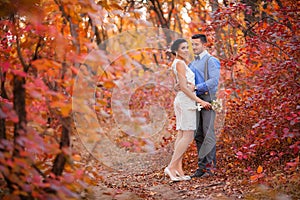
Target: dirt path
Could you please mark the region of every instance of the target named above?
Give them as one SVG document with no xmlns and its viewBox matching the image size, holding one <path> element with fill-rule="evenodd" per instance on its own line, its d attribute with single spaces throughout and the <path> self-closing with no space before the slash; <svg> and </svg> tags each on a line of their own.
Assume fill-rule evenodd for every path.
<svg viewBox="0 0 300 200">
<path fill-rule="evenodd" d="M 153 200 L 177 200 L 179 199 L 196 200 L 244 199 L 279 199 L 290 200 L 295 199 L 288 195 L 289 191 L 293 192 L 293 196 L 299 196 L 296 192 L 300 187 L 300 183 L 291 181 L 289 185 L 278 186 L 279 190 L 275 191 L 276 186 L 273 188 L 258 184 L 256 188 L 240 174 L 223 172 L 219 168 L 219 171 L 215 171 L 215 176 L 202 178 L 193 179 L 189 181 L 171 182 L 169 178 L 164 178 L 163 169 L 165 165 L 161 163 L 157 163 L 157 160 L 149 160 L 146 162 L 153 162 L 158 166 L 154 170 L 136 171 L 139 167 L 139 163 L 132 163 L 135 165 L 130 165 L 130 170 L 117 170 L 106 168 L 89 153 L 78 139 L 77 137 L 73 136 L 72 141 L 73 150 L 80 154 L 82 164 L 86 167 L 88 172 L 94 178 L 95 186 L 90 185 L 85 192 L 82 193 L 82 199 L 95 200 L 138 200 L 142 199 Z M 197 162 L 191 158 L 197 157 L 194 155 L 195 149 L 191 148 L 187 154 L 183 161 L 185 170 L 188 174 L 192 174 Z M 289 175 L 286 180 L 292 179 Z M 164 152 L 169 155 L 171 152 Z M 223 163 L 220 166 L 227 164 Z"/>
<path fill-rule="evenodd" d="M 153 199 L 166 200 L 189 199 L 239 199 L 243 198 L 243 193 L 240 186 L 239 189 L 232 186 L 230 182 L 226 182 L 226 180 L 217 176 L 211 177 L 193 179 L 189 181 L 176 182 L 172 182 L 168 179 L 164 179 L 161 172 L 156 172 L 149 174 L 127 174 L 115 172 L 107 173 L 107 176 L 103 177 L 103 180 L 98 187 L 93 188 L 93 199 Z"/>
<path fill-rule="evenodd" d="M 73 147 L 78 153 L 79 151 L 83 159 L 82 162 L 85 162 L 87 166 L 92 166 L 94 173 L 99 177 L 96 177 L 98 185 L 88 188 L 88 192 L 83 195 L 83 199 L 102 200 L 114 199 L 125 200 L 140 199 L 159 200 L 196 199 L 240 199 L 244 197 L 243 191 L 246 191 L 246 186 L 244 187 L 241 181 L 235 180 L 235 184 L 232 186 L 232 180 L 228 181 L 229 178 L 217 172 L 215 176 L 211 177 L 193 179 L 189 181 L 175 182 L 171 182 L 169 178 L 165 178 L 163 174 L 163 165 L 161 169 L 150 171 L 149 170 L 136 172 L 134 170 L 126 171 L 118 171 L 106 168 L 99 162 L 91 156 L 77 138 L 73 136 Z"/>
</svg>

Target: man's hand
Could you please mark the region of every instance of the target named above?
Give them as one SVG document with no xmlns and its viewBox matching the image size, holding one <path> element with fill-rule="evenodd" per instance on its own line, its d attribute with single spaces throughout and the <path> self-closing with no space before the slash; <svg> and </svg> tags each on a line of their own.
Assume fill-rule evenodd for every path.
<svg viewBox="0 0 300 200">
<path fill-rule="evenodd" d="M 174 89 L 176 92 L 180 91 L 180 87 L 179 83 L 177 83 L 174 85 Z"/>
<path fill-rule="evenodd" d="M 200 104 L 204 109 L 209 110 L 212 108 L 210 103 L 205 101 L 202 101 Z"/>
<path fill-rule="evenodd" d="M 187 82 L 187 86 L 193 93 L 195 90 L 195 85 L 193 83 L 189 82 Z M 174 90 L 177 92 L 181 90 L 180 87 L 179 83 L 176 83 L 174 86 Z"/>
<path fill-rule="evenodd" d="M 189 87 L 191 91 L 194 92 L 195 90 L 195 85 L 192 83 L 188 82 L 187 87 L 188 85 L 188 89 Z"/>
</svg>

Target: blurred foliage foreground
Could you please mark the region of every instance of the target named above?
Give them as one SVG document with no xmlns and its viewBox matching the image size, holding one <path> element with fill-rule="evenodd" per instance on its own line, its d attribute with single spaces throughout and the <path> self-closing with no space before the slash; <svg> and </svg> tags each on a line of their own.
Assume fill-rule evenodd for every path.
<svg viewBox="0 0 300 200">
<path fill-rule="evenodd" d="M 22 0 L 1 0 L 0 5 L 0 68 L 1 72 L 0 123 L 0 195 L 2 199 L 82 199 L 82 192 L 101 182 L 115 188 L 115 184 L 108 184 L 103 174 L 111 172 L 105 168 L 96 168 L 87 162 L 94 159 L 113 169 L 128 170 L 132 173 L 152 169 L 148 176 L 153 175 L 151 179 L 140 182 L 139 188 L 166 183 L 160 181 L 162 174 L 161 168 L 165 165 L 171 153 L 170 148 L 176 135 L 173 108 L 173 78 L 169 68 L 171 59 L 165 52 L 172 41 L 179 37 L 189 38 L 193 33 L 206 33 L 209 40 L 209 51 L 220 59 L 222 68 L 219 95 L 224 103 L 223 111 L 218 114 L 216 125 L 218 137 L 218 167 L 215 180 L 223 179 L 236 187 L 260 185 L 256 190 L 249 189 L 241 196 L 248 199 L 300 198 L 299 175 L 299 121 L 300 115 L 299 88 L 300 84 L 299 73 L 299 1 L 264 0 L 258 1 L 204 1 L 146 0 L 142 1 Z M 191 172 L 196 169 L 195 149 L 192 145 L 185 157 L 185 170 Z M 154 194 L 138 192 L 127 176 L 125 180 L 126 184 L 117 188 L 136 192 L 144 198 L 152 199 Z M 192 191 L 191 198 L 199 192 L 195 186 L 184 191 Z M 182 190 L 181 185 L 171 185 L 173 190 Z M 79 148 L 79 143 L 84 144 L 84 148 Z M 228 192 L 226 197 L 233 197 Z M 141 160 L 148 161 L 142 164 Z"/>
</svg>

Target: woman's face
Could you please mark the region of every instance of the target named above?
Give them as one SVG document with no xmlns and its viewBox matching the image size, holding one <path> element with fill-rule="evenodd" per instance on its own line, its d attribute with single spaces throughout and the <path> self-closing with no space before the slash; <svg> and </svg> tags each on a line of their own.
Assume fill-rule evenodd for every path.
<svg viewBox="0 0 300 200">
<path fill-rule="evenodd" d="M 189 54 L 188 43 L 186 42 L 184 42 L 180 44 L 177 52 L 177 56 L 182 58 L 186 60 L 187 59 L 188 59 Z"/>
</svg>

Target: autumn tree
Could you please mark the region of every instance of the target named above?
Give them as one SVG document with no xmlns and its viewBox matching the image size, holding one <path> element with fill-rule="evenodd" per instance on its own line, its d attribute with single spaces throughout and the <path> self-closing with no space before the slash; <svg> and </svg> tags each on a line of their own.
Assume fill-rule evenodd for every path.
<svg viewBox="0 0 300 200">
<path fill-rule="evenodd" d="M 298 94 L 294 92 L 299 86 L 299 81 L 296 77 L 299 70 L 299 62 L 297 49 L 299 49 L 296 24 L 296 11 L 293 6 L 296 2 L 290 0 L 283 3 L 279 1 L 257 1 L 250 4 L 241 2 L 222 6 L 214 16 L 217 22 L 223 22 L 222 26 L 226 27 L 229 40 L 229 48 L 222 48 L 229 53 L 229 57 L 225 58 L 223 65 L 230 74 L 226 86 L 236 98 L 230 98 L 228 102 L 226 122 L 220 142 L 221 146 L 230 146 L 232 150 L 230 154 L 237 157 L 237 162 L 232 156 L 232 163 L 240 163 L 233 170 L 240 169 L 246 170 L 249 174 L 254 175 L 258 166 L 263 166 L 267 175 L 279 169 L 294 173 L 299 162 L 299 127 Z M 252 176 L 253 181 L 257 181 L 257 176 Z M 231 162 L 227 163 L 232 166 Z"/>
<path fill-rule="evenodd" d="M 120 133 L 106 131 L 114 127 L 112 107 L 114 103 L 113 92 L 120 91 L 117 83 L 125 77 L 131 80 L 142 77 L 146 80 L 155 77 L 155 83 L 162 82 L 170 86 L 172 78 L 168 67 L 170 61 L 165 53 L 171 42 L 178 37 L 188 38 L 195 33 L 206 33 L 209 38 L 209 51 L 218 57 L 222 63 L 220 96 L 225 100 L 226 117 L 224 126 L 219 130 L 218 155 L 224 174 L 240 174 L 254 182 L 259 181 L 278 170 L 290 174 L 298 174 L 299 157 L 299 36 L 297 1 L 264 0 L 258 1 L 194 1 L 164 0 L 132 1 L 115 1 L 19 0 L 17 1 L 1 1 L 0 16 L 1 35 L 0 62 L 1 69 L 0 130 L 0 159 L 1 177 L 4 181 L 2 198 L 10 199 L 35 199 L 54 198 L 59 199 L 78 198 L 86 183 L 93 184 L 98 181 L 89 177 L 88 167 L 81 163 L 81 153 L 72 147 L 72 138 L 78 132 L 90 131 L 98 135 L 108 132 L 117 146 L 131 152 L 145 152 L 162 148 L 171 141 L 174 134 L 174 117 L 172 113 L 172 103 L 173 93 L 169 88 L 149 83 L 137 88 L 130 97 L 127 110 L 122 111 L 133 113 L 132 119 L 137 119 L 148 125 L 154 120 L 150 117 L 153 113 L 164 110 L 168 117 L 166 125 L 163 130 L 168 137 L 157 137 L 154 145 L 146 138 L 141 137 L 137 139 L 124 131 Z M 90 127 L 78 127 L 73 117 L 78 116 L 87 121 L 86 124 L 93 123 L 86 112 L 91 109 L 97 117 L 98 127 L 94 130 Z M 152 36 L 144 30 L 155 30 L 161 36 L 151 48 L 140 44 L 153 44 L 142 36 Z M 80 85 L 78 79 L 90 74 L 87 84 Z M 74 109 L 73 97 L 78 97 L 81 110 Z M 87 92 L 94 94 L 93 99 L 84 99 Z M 81 86 L 81 92 L 74 90 L 76 84 Z M 130 51 L 120 50 L 124 47 L 133 47 Z M 128 84 L 126 90 L 130 91 L 132 85 Z M 90 136 L 89 141 L 96 139 Z"/>
</svg>

